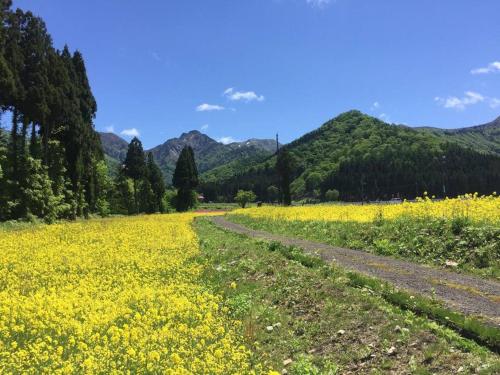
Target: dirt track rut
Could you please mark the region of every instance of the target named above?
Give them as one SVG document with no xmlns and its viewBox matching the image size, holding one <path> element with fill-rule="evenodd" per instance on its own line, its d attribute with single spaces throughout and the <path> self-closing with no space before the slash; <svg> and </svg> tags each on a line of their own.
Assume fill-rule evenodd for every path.
<svg viewBox="0 0 500 375">
<path fill-rule="evenodd" d="M 500 283 L 471 276 L 387 257 L 372 254 L 362 251 L 336 247 L 329 245 L 300 239 L 281 236 L 267 232 L 254 230 L 229 221 L 224 216 L 214 216 L 209 219 L 223 229 L 242 234 L 254 238 L 271 241 L 277 241 L 287 245 L 298 246 L 308 253 L 317 255 L 327 262 L 334 262 L 348 269 L 385 280 L 400 288 L 427 296 L 439 299 L 448 307 L 468 315 L 482 316 L 500 327 Z"/>
</svg>

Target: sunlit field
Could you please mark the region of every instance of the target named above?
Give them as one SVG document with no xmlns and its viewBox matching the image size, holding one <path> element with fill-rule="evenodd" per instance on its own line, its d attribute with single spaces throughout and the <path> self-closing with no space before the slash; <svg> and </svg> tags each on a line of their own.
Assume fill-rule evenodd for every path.
<svg viewBox="0 0 500 375">
<path fill-rule="evenodd" d="M 408 260 L 443 266 L 452 264 L 462 270 L 484 276 L 500 279 L 500 198 L 495 194 L 488 196 L 480 196 L 472 194 L 451 199 L 435 200 L 426 196 L 414 202 L 357 205 L 353 204 L 335 204 L 308 206 L 278 207 L 268 206 L 232 211 L 232 220 L 256 229 L 327 243 L 332 245 L 368 251 L 376 254 L 401 257 Z"/>
<path fill-rule="evenodd" d="M 339 221 L 370 222 L 381 219 L 393 219 L 401 217 L 418 218 L 442 218 L 446 219 L 465 218 L 476 221 L 500 222 L 500 197 L 495 194 L 488 196 L 478 196 L 476 193 L 455 198 L 436 201 L 426 196 L 414 202 L 405 202 L 398 204 L 332 205 L 300 206 L 283 208 L 283 207 L 268 206 L 234 211 L 233 214 L 242 214 L 255 218 L 269 218 L 278 220 L 301 221 Z"/>
<path fill-rule="evenodd" d="M 250 352 L 242 345 L 237 333 L 239 322 L 229 319 L 221 297 L 210 293 L 199 279 L 201 268 L 193 259 L 199 252 L 198 240 L 190 225 L 194 214 L 173 214 L 99 220 L 39 227 L 2 232 L 0 239 L 0 373 L 86 373 L 149 372 L 173 374 L 203 373 L 207 374 L 252 373 L 260 369 L 252 370 Z"/>
</svg>

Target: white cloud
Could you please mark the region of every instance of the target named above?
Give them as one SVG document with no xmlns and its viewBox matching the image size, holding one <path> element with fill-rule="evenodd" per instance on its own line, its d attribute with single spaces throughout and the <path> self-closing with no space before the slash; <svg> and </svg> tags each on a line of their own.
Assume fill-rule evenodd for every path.
<svg viewBox="0 0 500 375">
<path fill-rule="evenodd" d="M 223 106 L 207 104 L 208 103 L 204 103 L 202 104 L 197 106 L 196 109 L 197 112 L 214 111 L 221 111 L 225 109 Z"/>
<path fill-rule="evenodd" d="M 223 144 L 228 144 L 232 143 L 237 142 L 237 140 L 230 136 L 225 136 L 227 137 L 221 137 L 217 139 L 217 141 Z"/>
<path fill-rule="evenodd" d="M 489 98 L 489 106 L 494 109 L 495 108 L 500 107 L 500 99 L 496 98 Z"/>
<path fill-rule="evenodd" d="M 202 125 L 200 129 L 203 130 L 207 130 L 209 127 L 209 125 L 207 124 L 203 124 L 205 125 Z"/>
<path fill-rule="evenodd" d="M 372 110 L 370 111 L 373 111 L 379 108 L 380 107 L 380 103 L 377 101 L 375 101 L 372 105 L 370 109 Z"/>
<path fill-rule="evenodd" d="M 234 88 L 229 88 L 224 91 L 224 96 L 226 96 L 229 100 L 234 101 L 243 101 L 247 102 L 256 101 L 264 101 L 265 99 L 266 98 L 262 95 L 258 95 L 253 91 L 245 91 L 247 92 L 234 91 Z"/>
<path fill-rule="evenodd" d="M 138 137 L 140 135 L 139 131 L 135 128 L 131 128 L 129 129 L 125 129 L 119 134 L 126 136 L 134 137 Z"/>
<path fill-rule="evenodd" d="M 109 125 L 111 126 L 106 126 L 105 129 L 106 132 L 110 133 L 114 133 L 115 130 L 113 125 Z"/>
<path fill-rule="evenodd" d="M 464 97 L 460 98 L 454 96 L 446 97 L 448 98 L 435 97 L 435 101 L 442 105 L 444 108 L 448 108 L 460 110 L 464 110 L 468 106 L 476 104 L 485 101 L 485 97 L 477 92 L 467 91 Z"/>
<path fill-rule="evenodd" d="M 497 61 L 490 63 L 487 67 L 483 67 L 471 70 L 471 74 L 487 74 L 491 73 L 500 72 L 500 61 Z"/>
<path fill-rule="evenodd" d="M 332 1 L 330 0 L 306 0 L 307 4 L 311 5 L 313 7 L 321 8 L 327 5 Z"/>
</svg>

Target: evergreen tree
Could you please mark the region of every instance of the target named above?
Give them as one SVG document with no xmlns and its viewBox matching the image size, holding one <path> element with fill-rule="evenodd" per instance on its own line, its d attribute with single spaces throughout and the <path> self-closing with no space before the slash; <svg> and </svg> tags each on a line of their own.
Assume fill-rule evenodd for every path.
<svg viewBox="0 0 500 375">
<path fill-rule="evenodd" d="M 61 53 L 53 48 L 51 38 L 42 19 L 22 10 L 11 11 L 11 0 L 0 0 L 0 112 L 9 111 L 13 114 L 6 156 L 2 162 L 2 198 L 1 219 L 16 219 L 34 215 L 50 215 L 54 212 L 62 218 L 67 215 L 71 218 L 97 210 L 98 195 L 100 190 L 97 165 L 103 158 L 100 141 L 92 123 L 97 107 L 89 85 L 83 58 L 78 51 L 72 55 L 66 46 Z M 57 210 L 37 209 L 33 183 L 47 187 L 45 174 L 51 182 L 52 196 L 65 198 L 63 203 L 52 201 Z M 39 159 L 43 163 L 38 166 Z"/>
<path fill-rule="evenodd" d="M 165 195 L 166 188 L 163 176 L 161 170 L 155 162 L 153 156 L 151 152 L 149 152 L 147 158 L 147 163 L 148 179 L 152 190 L 154 195 L 154 212 L 164 212 L 163 196 Z"/>
<path fill-rule="evenodd" d="M 185 146 L 181 152 L 177 162 L 173 177 L 173 185 L 177 190 L 176 207 L 177 211 L 182 212 L 187 210 L 194 206 L 195 202 L 194 190 L 199 184 L 197 168 L 195 162 L 193 149 L 189 146 Z"/>
<path fill-rule="evenodd" d="M 142 144 L 138 138 L 134 137 L 129 144 L 127 154 L 124 163 L 124 171 L 125 175 L 133 180 L 135 213 L 139 213 L 138 186 L 138 182 L 145 176 L 146 172 L 146 167 L 143 148 Z"/>
<path fill-rule="evenodd" d="M 0 221 L 6 220 L 9 216 L 8 203 L 7 203 L 9 198 L 7 180 L 5 172 L 7 167 L 7 138 L 5 133 L 0 127 Z"/>
<path fill-rule="evenodd" d="M 146 176 L 141 181 L 139 185 L 139 194 L 138 192 L 139 200 L 139 208 L 140 212 L 148 213 L 149 214 L 154 213 L 158 211 L 156 202 L 156 198 L 149 180 Z"/>
<path fill-rule="evenodd" d="M 289 152 L 284 148 L 278 152 L 276 164 L 276 170 L 279 177 L 279 181 L 281 189 L 281 201 L 283 205 L 287 206 L 291 205 L 291 196 L 290 185 L 292 181 L 293 175 L 294 162 L 293 158 Z"/>
</svg>

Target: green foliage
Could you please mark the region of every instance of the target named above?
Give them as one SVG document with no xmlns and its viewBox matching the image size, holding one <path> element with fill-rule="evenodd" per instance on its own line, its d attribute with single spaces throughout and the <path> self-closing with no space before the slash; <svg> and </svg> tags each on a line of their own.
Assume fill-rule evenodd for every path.
<svg viewBox="0 0 500 375">
<path fill-rule="evenodd" d="M 47 222 L 53 222 L 62 215 L 60 214 L 69 210 L 69 205 L 65 203 L 63 195 L 56 196 L 53 192 L 52 187 L 52 182 L 49 177 L 46 169 L 39 160 L 28 157 L 26 161 L 27 174 L 28 178 L 26 182 L 26 187 L 21 188 L 21 200 L 26 207 L 28 217 L 32 215 L 36 217 L 42 218 Z"/>
<path fill-rule="evenodd" d="M 165 191 L 165 192 L 162 199 L 164 210 L 165 212 L 169 212 L 173 210 L 175 210 L 176 204 L 176 197 L 177 193 L 176 190 L 170 189 L 169 189 Z"/>
<path fill-rule="evenodd" d="M 463 335 L 470 337 L 482 344 L 487 345 L 495 351 L 500 350 L 500 329 L 490 324 L 481 321 L 473 317 L 467 317 L 460 313 L 451 310 L 434 301 L 422 296 L 411 294 L 407 292 L 395 289 L 389 284 L 373 278 L 350 272 L 348 275 L 352 286 L 363 288 L 367 288 L 381 295 L 385 299 L 394 304 L 408 310 L 423 314 L 436 321 L 455 330 L 462 332 Z"/>
<path fill-rule="evenodd" d="M 143 149 L 141 141 L 136 137 L 134 137 L 129 144 L 127 154 L 124 161 L 124 172 L 126 176 L 136 181 L 144 177 L 146 169 L 145 158 Z"/>
<path fill-rule="evenodd" d="M 1 1 L 0 14 L 0 112 L 10 111 L 12 115 L 12 125 L 9 132 L 7 158 L 0 161 L 2 173 L 0 205 L 0 219 L 24 219 L 36 216 L 43 217 L 48 221 L 53 221 L 57 218 L 75 218 L 96 210 L 97 193 L 100 189 L 96 176 L 96 165 L 103 157 L 99 140 L 93 126 L 93 121 L 97 108 L 88 80 L 83 56 L 77 51 L 72 54 L 66 45 L 61 52 L 53 48 L 51 38 L 42 19 L 19 9 L 11 11 L 11 1 Z"/>
<path fill-rule="evenodd" d="M 295 167 L 295 160 L 293 156 L 289 153 L 287 149 L 283 149 L 279 151 L 276 162 L 276 171 L 279 177 L 279 181 L 281 189 L 281 201 L 283 205 L 287 206 L 291 205 L 291 196 L 290 185 L 292 181 L 293 172 Z"/>
<path fill-rule="evenodd" d="M 307 191 L 311 193 L 320 188 L 323 181 L 323 177 L 320 173 L 316 172 L 311 172 L 306 178 L 305 182 Z"/>
<path fill-rule="evenodd" d="M 447 141 L 455 143 L 463 147 L 472 149 L 483 153 L 487 153 L 499 155 L 500 153 L 500 116 L 492 122 L 482 125 L 467 128 L 455 129 L 442 129 L 427 127 L 417 128 L 417 130 L 430 133 Z"/>
<path fill-rule="evenodd" d="M 291 189 L 295 199 L 310 197 L 318 198 L 328 190 L 337 189 L 340 193 L 340 199 L 350 201 L 388 199 L 397 196 L 411 199 L 421 195 L 425 191 L 432 195 L 440 196 L 444 195 L 453 196 L 476 191 L 481 194 L 491 194 L 500 184 L 500 157 L 496 154 L 482 154 L 473 149 L 466 148 L 449 137 L 404 126 L 391 125 L 357 111 L 351 111 L 342 114 L 324 124 L 316 130 L 305 135 L 283 147 L 296 161 L 290 177 Z M 267 201 L 267 187 L 279 183 L 279 174 L 269 166 L 276 162 L 275 156 L 266 161 L 250 166 L 246 170 L 240 171 L 231 177 L 222 179 L 209 187 L 214 195 L 223 195 L 228 201 L 233 197 L 237 189 L 251 190 L 255 192 L 259 200 Z M 498 125 L 488 127 L 483 131 L 491 135 L 498 131 Z M 316 187 L 321 179 L 319 195 Z"/>
<path fill-rule="evenodd" d="M 369 251 L 381 255 L 390 255 L 425 263 L 443 266 L 447 260 L 457 262 L 460 269 L 486 276 L 500 277 L 500 229 L 487 223 L 473 223 L 465 219 L 459 218 L 451 220 L 432 218 L 419 219 L 403 217 L 393 220 L 379 220 L 375 226 L 371 223 L 344 222 L 300 221 L 277 221 L 262 219 L 254 220 L 244 216 L 232 216 L 232 220 L 258 230 L 264 230 L 279 234 L 294 236 L 337 246 Z"/>
<path fill-rule="evenodd" d="M 139 199 L 139 206 L 140 212 L 151 213 L 158 212 L 158 207 L 157 200 L 150 183 L 148 179 L 144 178 L 146 179 L 141 180 L 139 186 L 139 191 L 138 195 Z"/>
<path fill-rule="evenodd" d="M 296 361 L 292 363 L 289 373 L 293 375 L 321 375 L 322 373 L 313 363 L 310 357 L 311 356 L 301 355 Z"/>
<path fill-rule="evenodd" d="M 234 196 L 234 201 L 239 204 L 242 208 L 246 208 L 247 203 L 253 202 L 256 198 L 256 194 L 251 191 L 239 190 L 235 197 Z"/>
<path fill-rule="evenodd" d="M 101 197 L 102 198 L 98 198 L 96 205 L 97 209 L 97 213 L 102 217 L 106 217 L 110 215 L 111 211 L 110 207 L 110 203 L 106 199 Z"/>
<path fill-rule="evenodd" d="M 267 193 L 268 201 L 271 203 L 273 203 L 279 199 L 279 190 L 276 186 L 272 185 L 267 188 Z"/>
<path fill-rule="evenodd" d="M 176 201 L 176 208 L 178 212 L 186 211 L 195 205 L 196 201 L 196 196 L 194 190 L 198 185 L 199 182 L 197 169 L 194 157 L 194 153 L 191 147 L 187 146 L 182 150 L 178 159 L 173 177 L 173 184 L 178 190 Z"/>
<path fill-rule="evenodd" d="M 428 319 L 425 314 L 419 315 L 395 305 L 372 288 L 355 285 L 347 273 L 338 267 L 321 264 L 306 268 L 296 257 L 290 258 L 287 247 L 280 245 L 271 246 L 266 242 L 252 239 L 217 228 L 205 219 L 200 219 L 193 223 L 200 239 L 200 262 L 203 266 L 203 277 L 209 289 L 225 296 L 229 310 L 242 324 L 240 331 L 255 356 L 254 363 L 262 363 L 282 372 L 283 367 L 290 374 L 294 367 L 301 373 L 318 370 L 322 374 L 336 374 L 360 371 L 373 374 L 394 373 L 407 373 L 410 367 L 431 373 L 455 373 L 458 367 L 463 367 L 464 373 L 473 372 L 483 364 L 485 373 L 494 374 L 498 368 L 496 355 L 485 348 L 449 329 Z M 393 344 L 397 349 L 396 355 L 390 356 L 386 352 Z M 286 359 L 293 360 L 286 367 L 282 362 Z M 235 289 L 230 286 L 234 280 L 237 285 Z M 270 332 L 266 327 L 274 327 Z"/>
<path fill-rule="evenodd" d="M 328 202 L 338 201 L 340 194 L 338 190 L 334 189 L 330 189 L 325 192 L 325 200 Z"/>
<path fill-rule="evenodd" d="M 161 171 L 155 162 L 153 156 L 149 151 L 147 159 L 147 174 L 149 183 L 153 194 L 150 205 L 153 212 L 164 212 L 163 197 L 165 193 L 166 189 L 164 178 Z"/>
</svg>

